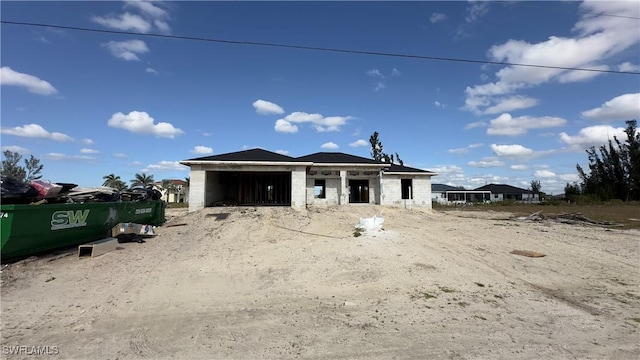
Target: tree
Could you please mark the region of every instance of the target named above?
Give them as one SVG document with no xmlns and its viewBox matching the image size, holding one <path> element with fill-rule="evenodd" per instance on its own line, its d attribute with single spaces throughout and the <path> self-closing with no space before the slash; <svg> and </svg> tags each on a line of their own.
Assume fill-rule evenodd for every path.
<svg viewBox="0 0 640 360">
<path fill-rule="evenodd" d="M 119 190 L 123 190 L 127 187 L 125 182 L 121 180 L 120 176 L 116 176 L 115 174 L 108 174 L 110 175 L 103 176 L 104 182 L 103 181 L 103 186 L 105 186 L 113 188 Z"/>
<path fill-rule="evenodd" d="M 581 189 L 579 185 L 575 182 L 571 183 L 567 183 L 564 190 L 564 197 L 568 200 L 575 202 L 576 198 L 581 195 Z"/>
<path fill-rule="evenodd" d="M 162 179 L 162 187 L 166 190 L 166 194 L 167 198 L 166 201 L 169 202 L 169 197 L 170 193 L 175 192 L 176 188 L 176 187 L 172 180 L 168 179 L 164 179 L 163 181 Z"/>
<path fill-rule="evenodd" d="M 603 145 L 598 148 L 599 154 L 594 146 L 586 150 L 589 162 L 589 169 L 588 174 L 578 163 L 576 167 L 581 180 L 582 193 L 594 196 L 602 200 L 606 200 L 614 198 L 624 200 L 640 200 L 640 133 L 638 133 L 636 120 L 628 120 L 626 130 L 627 140 L 622 144 L 616 136 L 609 140 L 607 145 Z"/>
<path fill-rule="evenodd" d="M 135 187 L 136 186 L 145 187 L 153 184 L 154 180 L 153 175 L 148 175 L 145 173 L 138 173 L 135 175 L 135 179 L 131 180 L 131 185 Z"/>
<path fill-rule="evenodd" d="M 42 178 L 41 172 L 44 166 L 40 164 L 40 160 L 31 155 L 29 159 L 25 159 L 25 167 L 18 165 L 23 156 L 18 153 L 6 149 L 3 153 L 5 158 L 2 162 L 2 174 L 19 182 L 28 182 Z"/>
<path fill-rule="evenodd" d="M 373 160 L 393 164 L 397 162 L 399 165 L 403 165 L 403 161 L 400 158 L 399 154 L 396 151 L 395 158 L 393 154 L 388 154 L 383 151 L 383 146 L 379 138 L 379 132 L 374 132 L 371 136 L 369 140 L 371 147 L 371 155 Z"/>
<path fill-rule="evenodd" d="M 540 193 L 541 191 L 541 184 L 539 180 L 532 180 L 530 184 L 530 188 L 533 193 Z"/>
</svg>

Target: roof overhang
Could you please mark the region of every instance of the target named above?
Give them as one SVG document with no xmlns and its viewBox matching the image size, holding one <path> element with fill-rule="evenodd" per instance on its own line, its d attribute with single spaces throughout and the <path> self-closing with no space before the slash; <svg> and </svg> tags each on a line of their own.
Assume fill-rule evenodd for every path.
<svg viewBox="0 0 640 360">
<path fill-rule="evenodd" d="M 384 172 L 385 175 L 408 175 L 427 176 L 434 176 L 439 174 L 432 172 Z"/>
<path fill-rule="evenodd" d="M 369 164 L 349 163 L 310 163 L 312 167 L 330 167 L 361 168 L 387 168 L 391 166 L 390 164 Z"/>
</svg>

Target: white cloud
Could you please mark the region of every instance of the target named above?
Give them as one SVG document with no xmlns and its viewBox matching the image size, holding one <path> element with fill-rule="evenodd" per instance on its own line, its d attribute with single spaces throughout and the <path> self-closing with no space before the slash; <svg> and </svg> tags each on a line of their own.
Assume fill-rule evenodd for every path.
<svg viewBox="0 0 640 360">
<path fill-rule="evenodd" d="M 581 113 L 583 117 L 596 120 L 625 120 L 638 119 L 640 116 L 640 93 L 629 93 L 614 98 L 606 102 L 600 107 L 585 111 Z"/>
<path fill-rule="evenodd" d="M 503 145 L 491 144 L 490 148 L 494 154 L 500 157 L 528 157 L 534 155 L 535 152 L 531 149 L 518 144 L 507 145 Z"/>
<path fill-rule="evenodd" d="M 134 1 L 125 1 L 125 7 L 131 7 L 139 9 L 143 13 L 153 18 L 158 18 L 160 19 L 169 17 L 169 13 L 164 9 L 156 5 L 160 3 L 149 1 L 145 1 L 138 0 Z"/>
<path fill-rule="evenodd" d="M 497 159 L 493 158 L 484 158 L 480 161 L 470 161 L 466 164 L 469 166 L 483 168 L 496 167 L 500 167 L 505 165 L 505 163 Z"/>
<path fill-rule="evenodd" d="M 493 46 L 487 51 L 490 61 L 526 64 L 548 65 L 556 67 L 606 69 L 611 67 L 603 62 L 622 53 L 640 42 L 640 34 L 635 21 L 622 21 L 618 18 L 593 15 L 602 13 L 613 14 L 623 14 L 627 16 L 640 16 L 640 9 L 635 1 L 585 1 L 580 4 L 581 18 L 574 26 L 575 37 L 566 37 L 550 36 L 547 40 L 533 44 L 522 40 L 509 40 L 505 43 Z M 516 91 L 554 81 L 561 82 L 585 81 L 601 74 L 597 72 L 563 70 L 556 68 L 538 68 L 519 66 L 508 66 L 499 70 L 495 75 L 499 79 L 495 82 L 468 87 L 465 92 L 467 96 L 464 109 L 480 114 L 484 112 L 484 108 L 494 106 L 499 99 Z"/>
<path fill-rule="evenodd" d="M 532 98 L 524 96 L 513 96 L 509 97 L 506 97 L 495 100 L 496 104 L 485 109 L 484 114 L 494 114 L 516 110 L 528 108 L 535 106 L 539 103 L 537 99 Z"/>
<path fill-rule="evenodd" d="M 366 72 L 366 74 L 372 77 L 383 79 L 386 77 L 381 73 L 379 69 L 371 69 Z"/>
<path fill-rule="evenodd" d="M 505 113 L 491 120 L 487 131 L 487 135 L 500 135 L 513 136 L 525 134 L 529 129 L 539 129 L 563 126 L 567 122 L 564 118 L 546 116 L 542 117 L 536 117 L 524 116 L 513 118 L 509 113 Z"/>
<path fill-rule="evenodd" d="M 274 128 L 276 132 L 291 133 L 297 133 L 298 131 L 298 127 L 283 119 L 278 119 L 275 124 Z"/>
<path fill-rule="evenodd" d="M 515 164 L 510 166 L 510 168 L 513 170 L 519 170 L 517 171 L 528 170 L 529 168 L 529 166 L 522 164 Z"/>
<path fill-rule="evenodd" d="M 126 12 L 119 15 L 111 15 L 102 17 L 98 16 L 93 16 L 91 20 L 105 27 L 122 31 L 131 31 L 143 33 L 148 33 L 152 28 L 152 24 L 139 15 L 128 13 L 130 12 Z"/>
<path fill-rule="evenodd" d="M 174 139 L 173 138 L 184 133 L 181 129 L 175 127 L 170 123 L 164 122 L 154 123 L 154 119 L 145 112 L 133 111 L 126 115 L 120 112 L 116 113 L 108 120 L 108 124 L 110 127 L 119 128 L 138 134 L 147 134 Z"/>
<path fill-rule="evenodd" d="M 148 73 L 154 74 L 158 74 L 158 72 L 154 69 L 150 67 L 147 67 L 145 71 Z"/>
<path fill-rule="evenodd" d="M 79 151 L 83 154 L 96 154 L 100 152 L 94 149 L 86 148 L 84 148 Z"/>
<path fill-rule="evenodd" d="M 470 4 L 472 5 L 467 8 L 467 15 L 464 20 L 468 23 L 475 23 L 486 14 L 489 10 L 489 2 L 481 1 L 471 1 Z"/>
<path fill-rule="evenodd" d="M 381 90 L 386 88 L 386 84 L 384 82 L 380 81 L 381 82 L 377 82 L 373 90 L 376 92 L 377 92 Z"/>
<path fill-rule="evenodd" d="M 129 157 L 125 154 L 121 153 L 115 153 L 113 156 L 117 158 L 119 158 L 123 159 Z"/>
<path fill-rule="evenodd" d="M 577 182 L 579 179 L 579 177 L 577 173 L 570 173 L 568 174 L 562 174 L 558 175 L 559 179 L 566 182 Z"/>
<path fill-rule="evenodd" d="M 62 153 L 58 153 L 52 152 L 53 153 L 48 153 L 43 156 L 48 160 L 57 161 L 81 161 L 89 163 L 95 163 L 96 158 L 86 155 L 67 155 Z"/>
<path fill-rule="evenodd" d="M 140 171 L 147 173 L 171 171 L 188 171 L 189 167 L 181 164 L 177 161 L 161 161 L 155 164 L 150 164 Z"/>
<path fill-rule="evenodd" d="M 618 70 L 624 72 L 639 72 L 640 70 L 640 65 L 633 64 L 629 62 L 625 62 L 623 63 L 618 65 Z"/>
<path fill-rule="evenodd" d="M 484 145 L 485 144 L 479 143 L 474 143 L 476 144 L 471 144 L 465 147 L 461 148 L 448 149 L 448 152 L 454 154 L 464 154 L 469 152 L 469 150 L 473 149 L 478 148 Z"/>
<path fill-rule="evenodd" d="M 65 134 L 57 132 L 50 132 L 45 129 L 41 126 L 37 124 L 27 124 L 27 125 L 10 128 L 1 128 L 0 133 L 4 134 L 30 138 L 37 138 L 48 139 L 60 142 L 72 141 L 73 138 Z"/>
<path fill-rule="evenodd" d="M 486 122 L 482 121 L 475 121 L 477 122 L 467 123 L 469 124 L 465 125 L 464 130 L 469 130 L 475 128 L 486 127 L 488 124 Z"/>
<path fill-rule="evenodd" d="M 534 177 L 541 178 L 552 178 L 556 177 L 556 173 L 553 172 L 548 170 L 538 170 L 534 172 Z"/>
<path fill-rule="evenodd" d="M 434 105 L 439 108 L 445 108 L 446 106 L 446 104 L 444 104 L 438 101 L 434 101 Z"/>
<path fill-rule="evenodd" d="M 111 53 L 114 57 L 122 59 L 128 61 L 138 61 L 141 59 L 137 56 L 149 52 L 149 49 L 144 41 L 140 40 L 126 40 L 124 41 L 110 41 L 101 45 L 107 48 Z"/>
<path fill-rule="evenodd" d="M 363 139 L 360 139 L 356 141 L 349 144 L 349 146 L 354 147 L 363 147 L 371 145 L 367 141 Z"/>
<path fill-rule="evenodd" d="M 275 103 L 260 99 L 252 104 L 255 109 L 257 113 L 265 115 L 280 114 L 284 114 L 284 109 Z"/>
<path fill-rule="evenodd" d="M 340 131 L 342 126 L 346 124 L 347 121 L 354 118 L 350 116 L 338 116 L 324 117 L 323 115 L 316 113 L 311 114 L 304 112 L 295 112 L 286 116 L 282 119 L 277 120 L 275 126 L 276 131 L 283 132 L 294 133 L 298 131 L 298 127 L 294 124 L 310 123 L 317 132 L 325 132 Z"/>
<path fill-rule="evenodd" d="M 5 66 L 0 68 L 0 85 L 15 86 L 26 88 L 31 93 L 43 95 L 52 95 L 58 93 L 58 90 L 53 87 L 50 83 L 35 76 L 15 71 L 9 67 Z"/>
<path fill-rule="evenodd" d="M 210 147 L 209 147 L 198 145 L 199 146 L 195 146 L 190 152 L 194 154 L 203 154 L 201 155 L 211 154 L 213 153 L 213 149 Z"/>
<path fill-rule="evenodd" d="M 434 12 L 430 17 L 430 22 L 432 23 L 436 23 L 447 20 L 448 18 L 446 14 Z"/>
<path fill-rule="evenodd" d="M 393 67 L 391 74 L 392 77 L 397 76 L 401 76 L 402 74 L 398 69 L 394 68 Z"/>
<path fill-rule="evenodd" d="M 583 150 L 591 146 L 599 146 L 607 143 L 609 139 L 613 140 L 613 137 L 616 136 L 620 142 L 626 141 L 627 136 L 623 127 L 614 128 L 606 125 L 595 125 L 597 126 L 592 126 L 581 129 L 576 135 L 572 136 L 564 132 L 559 134 L 561 141 L 569 145 L 576 150 Z"/>
<path fill-rule="evenodd" d="M 275 150 L 276 153 L 283 155 L 288 155 L 289 153 L 289 151 L 280 149 L 279 150 Z"/>
<path fill-rule="evenodd" d="M 93 145 L 94 143 L 93 139 L 85 138 L 81 140 L 82 143 L 86 145 Z"/>
<path fill-rule="evenodd" d="M 4 152 L 4 151 L 8 151 L 18 153 L 23 155 L 28 154 L 30 153 L 29 149 L 18 146 L 2 146 L 1 150 Z"/>
<path fill-rule="evenodd" d="M 339 147 L 338 145 L 332 142 L 328 142 L 321 145 L 321 148 L 326 149 L 338 149 Z"/>
</svg>

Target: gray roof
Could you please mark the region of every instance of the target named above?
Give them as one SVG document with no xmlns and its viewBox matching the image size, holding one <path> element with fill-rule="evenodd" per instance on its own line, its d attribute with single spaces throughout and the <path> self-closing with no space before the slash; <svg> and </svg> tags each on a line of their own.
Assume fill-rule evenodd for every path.
<svg viewBox="0 0 640 360">
<path fill-rule="evenodd" d="M 391 164 L 390 168 L 384 170 L 387 172 L 393 172 L 404 173 L 402 172 L 409 173 L 431 173 L 430 171 L 414 168 L 402 165 L 396 164 Z"/>
<path fill-rule="evenodd" d="M 384 166 L 386 164 L 374 160 L 366 158 L 343 153 L 339 152 L 320 152 L 296 158 L 297 161 L 318 163 L 319 164 L 325 163 L 336 164 L 367 164 Z"/>
<path fill-rule="evenodd" d="M 487 191 L 491 191 L 491 193 L 496 194 L 532 194 L 532 191 L 504 184 L 487 184 L 474 190 Z"/>
<path fill-rule="evenodd" d="M 295 158 L 262 149 L 251 149 L 241 151 L 216 155 L 202 157 L 186 160 L 189 161 L 236 161 L 259 162 L 293 162 L 297 161 Z"/>
<path fill-rule="evenodd" d="M 460 191 L 464 189 L 462 189 L 444 184 L 432 184 L 431 188 L 432 190 L 432 192 L 437 192 L 456 191 Z"/>
</svg>

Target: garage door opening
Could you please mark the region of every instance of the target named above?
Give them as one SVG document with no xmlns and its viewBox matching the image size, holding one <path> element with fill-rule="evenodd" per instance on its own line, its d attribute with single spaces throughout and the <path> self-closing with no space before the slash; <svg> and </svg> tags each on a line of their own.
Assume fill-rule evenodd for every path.
<svg viewBox="0 0 640 360">
<path fill-rule="evenodd" d="M 291 206 L 291 172 L 220 172 L 220 185 L 224 194 L 227 199 L 231 199 L 233 203 L 242 206 Z"/>
</svg>

